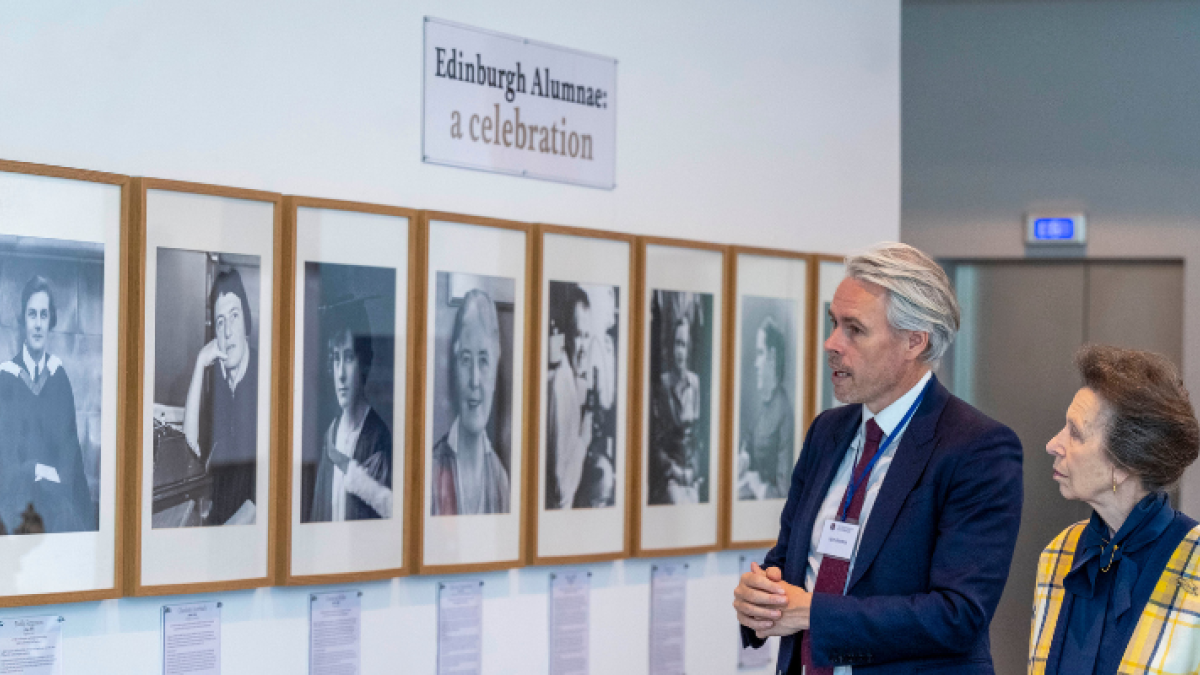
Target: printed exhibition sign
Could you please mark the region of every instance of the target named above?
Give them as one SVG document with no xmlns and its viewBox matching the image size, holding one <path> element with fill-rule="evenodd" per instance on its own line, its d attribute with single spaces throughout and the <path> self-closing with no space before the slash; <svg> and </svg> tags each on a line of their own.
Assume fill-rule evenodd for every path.
<svg viewBox="0 0 1200 675">
<path fill-rule="evenodd" d="M 616 59 L 591 54 L 456 24 L 426 17 L 424 41 L 424 91 L 423 161 L 610 189 L 615 186 Z"/>
</svg>

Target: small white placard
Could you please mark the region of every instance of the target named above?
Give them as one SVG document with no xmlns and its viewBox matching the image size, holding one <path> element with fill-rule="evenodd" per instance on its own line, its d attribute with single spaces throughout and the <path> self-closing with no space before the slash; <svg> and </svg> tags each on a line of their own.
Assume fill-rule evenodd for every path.
<svg viewBox="0 0 1200 675">
<path fill-rule="evenodd" d="M 315 594 L 310 595 L 310 636 L 309 675 L 359 675 L 361 665 L 361 594 L 358 590 Z"/>
<path fill-rule="evenodd" d="M 590 572 L 572 571 L 551 574 L 550 609 L 550 675 L 587 675 L 589 671 Z"/>
<path fill-rule="evenodd" d="M 738 670 L 745 670 L 759 669 L 770 665 L 778 638 L 774 637 L 768 638 L 768 642 L 759 648 L 748 647 L 743 644 L 740 628 L 737 633 L 738 657 Z M 742 573 L 751 571 L 752 560 L 743 555 L 740 559 L 740 569 Z"/>
<path fill-rule="evenodd" d="M 166 605 L 162 607 L 163 675 L 220 675 L 221 651 L 221 627 L 220 616 L 221 602 L 202 602 L 176 605 Z"/>
<path fill-rule="evenodd" d="M 858 524 L 843 522 L 833 519 L 827 519 L 823 523 L 821 535 L 818 543 L 817 552 L 823 555 L 827 555 L 842 560 L 848 561 L 852 559 L 855 550 L 860 528 Z"/>
<path fill-rule="evenodd" d="M 424 70 L 423 161 L 428 162 L 609 189 L 615 187 L 617 60 L 427 17 L 424 26 Z"/>
<path fill-rule="evenodd" d="M 62 671 L 61 630 L 61 618 L 57 616 L 39 616 L 0 620 L 0 673 L 7 675 L 60 675 Z"/>
<path fill-rule="evenodd" d="M 483 581 L 439 583 L 438 614 L 438 638 L 437 675 L 479 675 L 482 670 L 482 627 Z"/>
<path fill-rule="evenodd" d="M 684 675 L 685 661 L 686 594 L 688 573 L 686 564 L 670 563 L 653 565 L 651 581 L 650 648 L 650 675 Z"/>
</svg>

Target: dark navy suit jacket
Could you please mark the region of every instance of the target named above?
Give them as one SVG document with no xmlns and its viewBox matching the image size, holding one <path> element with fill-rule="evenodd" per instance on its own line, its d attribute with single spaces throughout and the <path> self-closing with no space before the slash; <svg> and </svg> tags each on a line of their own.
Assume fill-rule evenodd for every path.
<svg viewBox="0 0 1200 675">
<path fill-rule="evenodd" d="M 1022 448 L 1016 434 L 951 394 L 934 377 L 925 398 L 905 430 L 861 536 L 846 595 L 815 594 L 811 610 L 813 657 L 817 665 L 852 665 L 856 675 L 918 673 L 993 674 L 987 630 L 1006 581 L 1018 531 L 1023 493 Z M 803 588 L 814 521 L 835 475 L 861 424 L 861 405 L 851 405 L 824 412 L 812 423 L 793 474 L 777 544 L 766 556 L 763 567 L 780 567 L 785 581 Z M 793 658 L 799 668 L 799 634 L 782 638 L 777 672 L 787 674 Z M 757 646 L 764 642 L 743 626 L 744 642 Z"/>
</svg>

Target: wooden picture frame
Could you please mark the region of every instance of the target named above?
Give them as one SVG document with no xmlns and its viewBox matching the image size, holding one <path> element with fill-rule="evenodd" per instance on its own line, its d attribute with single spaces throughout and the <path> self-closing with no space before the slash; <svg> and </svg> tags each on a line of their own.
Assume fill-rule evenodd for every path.
<svg viewBox="0 0 1200 675">
<path fill-rule="evenodd" d="M 136 375 L 131 382 L 128 411 L 132 442 L 127 444 L 129 471 L 127 517 L 126 588 L 129 595 L 148 596 L 238 590 L 274 585 L 277 573 L 277 542 L 272 530 L 278 517 L 278 483 L 281 430 L 285 410 L 279 403 L 290 378 L 281 366 L 291 348 L 280 336 L 288 334 L 291 313 L 290 246 L 282 221 L 282 195 L 262 191 L 139 177 L 134 182 L 131 249 L 137 292 L 131 303 L 129 327 L 131 338 L 130 352 Z M 157 302 L 157 277 L 150 279 L 148 260 L 153 255 L 157 272 L 159 249 L 183 249 L 185 253 L 201 253 L 206 271 L 214 258 L 223 255 L 257 258 L 258 314 L 250 307 L 251 326 L 269 330 L 266 350 L 258 337 L 253 338 L 260 346 L 255 382 L 257 392 L 253 526 L 189 527 L 152 527 L 144 515 L 146 494 L 152 494 L 153 484 L 145 481 L 154 469 L 145 459 L 155 440 L 146 438 L 156 395 L 146 385 L 147 372 L 159 373 L 146 365 L 158 354 L 148 354 L 147 318 L 151 289 Z M 255 547 L 248 562 L 207 550 L 210 564 L 239 564 L 250 573 L 217 574 L 200 580 L 161 580 L 164 551 L 176 552 L 184 546 L 227 546 L 236 551 L 249 543 Z M 194 222 L 188 231 L 197 244 L 179 243 L 188 237 L 159 229 L 157 218 L 169 215 L 178 219 L 211 218 L 203 223 L 211 228 L 215 217 L 223 227 L 200 238 L 203 229 Z M 214 513 L 203 513 L 203 498 L 184 492 L 204 521 Z M 208 461 L 188 479 L 202 480 L 209 472 Z M 219 247 L 205 245 L 222 236 L 236 238 L 236 247 L 223 238 Z M 264 362 L 268 364 L 268 380 L 260 382 Z M 191 293 L 208 295 L 210 288 L 197 288 Z M 155 533 L 169 532 L 171 536 L 155 540 Z M 270 288 L 270 303 L 261 298 Z M 270 321 L 260 320 L 269 308 Z M 243 287 L 244 305 L 250 296 Z M 193 569 L 186 576 L 202 576 Z M 144 565 L 155 565 L 148 575 Z M 269 275 L 261 269 L 270 265 Z M 157 205 L 149 204 L 152 195 Z"/>
<path fill-rule="evenodd" d="M 687 240 L 656 237 L 639 237 L 637 266 L 640 284 L 634 311 L 641 319 L 640 334 L 636 339 L 636 374 L 633 455 L 635 500 L 632 550 L 635 557 L 700 554 L 720 550 L 727 502 L 722 499 L 726 478 L 722 460 L 726 435 L 720 431 L 728 425 L 729 408 L 723 400 L 728 373 L 723 343 L 728 289 L 728 246 Z M 675 302 L 677 298 L 701 309 L 689 311 L 712 314 L 702 321 L 711 327 L 707 337 L 709 357 L 708 404 L 704 404 L 704 373 L 689 373 L 699 384 L 699 397 L 692 423 L 708 425 L 707 469 L 700 465 L 682 473 L 686 484 L 679 493 L 680 483 L 650 475 L 649 464 L 655 451 L 648 439 L 654 433 L 653 398 L 654 361 L 666 356 L 654 356 L 655 306 L 652 295 L 663 292 L 663 302 Z M 690 328 L 698 319 L 689 319 L 685 359 L 693 360 L 692 351 L 705 351 L 703 334 Z M 700 445 L 687 446 L 686 441 L 680 443 L 686 455 L 695 452 Z M 652 480 L 664 483 L 654 496 L 649 485 Z M 704 296 L 708 296 L 709 309 L 703 309 Z M 669 256 L 661 260 L 665 271 L 659 272 L 660 256 Z M 668 534 L 677 541 L 662 542 Z M 675 323 L 670 316 L 659 320 Z M 681 498 L 668 494 L 674 490 Z"/>
<path fill-rule="evenodd" d="M 812 367 L 815 335 L 812 319 L 815 296 L 812 286 L 813 255 L 805 253 L 771 248 L 731 246 L 728 261 L 728 286 L 726 322 L 727 406 L 723 463 L 731 478 L 724 482 L 725 520 L 722 525 L 722 544 L 725 549 L 768 548 L 776 543 L 779 517 L 786 499 L 791 476 L 812 417 Z M 751 373 L 777 363 L 782 358 L 783 382 L 775 381 L 770 401 L 759 408 L 756 420 L 766 419 L 768 428 L 791 446 L 785 467 L 781 456 L 772 467 L 770 461 L 748 462 L 746 475 L 757 479 L 743 488 L 738 468 L 753 452 L 753 447 L 741 458 L 742 437 L 760 432 L 743 428 L 748 377 L 774 378 L 776 374 Z M 748 370 L 747 355 L 758 346 L 747 343 L 752 332 L 756 339 L 784 342 L 779 348 L 767 347 L 759 364 L 756 356 Z M 775 469 L 775 474 L 760 481 L 760 475 Z M 768 317 L 773 329 L 766 328 Z M 765 337 L 768 329 L 774 339 Z M 758 535 L 745 533 L 750 528 Z"/>
<path fill-rule="evenodd" d="M 533 330 L 534 262 L 535 237 L 533 225 L 498 219 L 424 210 L 421 215 L 423 237 L 421 256 L 419 376 L 423 413 L 416 416 L 420 445 L 416 457 L 410 509 L 415 522 L 413 547 L 418 574 L 451 574 L 507 569 L 526 564 L 527 526 L 524 491 L 530 442 L 530 382 L 533 360 L 529 358 L 529 334 Z M 459 422 L 449 353 L 457 312 L 448 308 L 466 302 L 469 296 L 475 311 L 493 317 L 477 319 L 485 325 L 471 330 L 497 333 L 498 360 L 485 364 L 491 353 L 484 343 L 465 368 L 486 380 L 484 366 L 495 369 L 492 392 L 473 384 L 467 400 L 471 426 L 483 429 L 478 436 L 485 452 L 479 480 L 486 488 L 466 510 L 478 509 L 474 515 L 459 515 L 456 441 Z M 503 331 L 511 320 L 509 383 L 503 383 L 504 359 Z M 491 409 L 508 407 L 508 435 L 498 452 L 492 451 L 492 438 L 502 439 L 504 420 Z M 500 542 L 511 554 L 481 551 L 483 538 L 482 534 Z M 495 467 L 504 453 L 508 453 L 507 487 L 501 487 Z M 508 303 L 500 296 L 511 298 L 512 319 L 502 319 L 499 307 Z M 508 390 L 511 402 L 496 404 L 496 394 Z M 456 463 L 434 463 L 435 450 Z M 432 486 L 435 468 L 442 483 L 441 494 Z M 443 352 L 444 368 L 440 370 L 437 354 Z M 443 306 L 437 303 L 439 291 L 445 294 Z M 482 423 L 477 416 L 482 411 L 489 415 Z M 507 499 L 507 513 L 499 501 Z"/>
<path fill-rule="evenodd" d="M 629 557 L 631 551 L 632 487 L 632 402 L 636 382 L 631 375 L 639 318 L 631 307 L 639 291 L 636 264 L 636 236 L 622 233 L 542 224 L 536 228 L 534 318 L 531 346 L 530 458 L 526 484 L 530 563 L 535 565 L 574 564 L 609 561 Z M 587 316 L 592 317 L 605 310 L 614 318 L 612 327 L 589 329 L 593 340 L 613 345 L 609 390 L 613 400 L 606 406 L 597 392 L 591 424 L 585 415 L 578 422 L 589 427 L 585 454 L 577 469 L 595 482 L 605 482 L 604 465 L 588 464 L 589 458 L 612 459 L 612 504 L 607 504 L 602 490 L 589 490 L 581 474 L 575 486 L 553 490 L 562 503 L 548 509 L 552 480 L 547 462 L 550 451 L 549 397 L 553 395 L 549 380 L 549 355 L 558 345 L 548 344 L 552 315 L 558 315 L 567 324 L 566 314 L 552 305 L 557 298 L 549 289 L 552 283 L 564 298 L 572 291 L 587 299 Z M 568 347 L 554 369 L 556 376 L 579 378 Z M 600 390 L 601 367 L 591 368 L 589 395 Z M 590 346 L 578 353 L 589 361 L 604 357 L 604 349 Z M 586 544 L 563 541 L 573 531 L 588 533 Z M 602 426 L 610 435 L 594 436 L 592 429 Z M 564 345 L 569 326 L 558 326 Z M 623 257 L 626 270 L 622 275 L 618 262 Z M 604 307 L 604 301 L 611 301 L 615 307 Z M 612 454 L 603 448 L 606 438 Z M 567 246 L 579 247 L 578 254 Z"/>
<path fill-rule="evenodd" d="M 824 307 L 827 298 L 831 299 L 833 294 L 844 275 L 845 256 L 828 254 L 812 254 L 812 260 L 810 289 L 812 293 L 810 319 L 814 337 L 809 356 L 811 366 L 809 370 L 812 394 L 809 412 L 809 420 L 813 419 L 827 408 L 822 402 L 823 396 L 830 386 L 823 369 L 825 363 L 822 345 L 827 336 L 824 330 L 826 315 Z"/>
<path fill-rule="evenodd" d="M 90 329 L 99 328 L 100 353 L 88 354 L 86 345 L 62 356 L 68 360 L 60 371 L 75 379 L 69 386 L 80 393 L 70 414 L 73 430 L 81 400 L 98 399 L 99 410 L 86 416 L 97 421 L 96 529 L 69 525 L 59 532 L 15 534 L 0 537 L 0 566 L 13 576 L 0 585 L 0 608 L 105 600 L 124 595 L 125 540 L 128 536 L 123 488 L 127 471 L 123 449 L 127 443 L 126 391 L 129 384 L 129 302 L 137 283 L 129 276 L 131 178 L 117 174 L 5 160 L 0 160 L 0 189 L 7 197 L 0 201 L 0 220 L 5 223 L 2 235 L 12 239 L 11 252 L 25 260 L 32 258 L 67 260 L 80 253 L 79 261 L 65 263 L 77 268 L 73 273 L 79 286 L 53 322 L 76 325 L 71 341 L 94 342 L 97 338 L 85 334 L 82 288 L 97 280 L 84 281 L 84 258 L 101 260 L 99 327 L 88 309 Z M 36 579 L 38 569 L 60 569 L 58 557 L 78 558 L 80 548 L 96 550 L 93 568 L 77 570 L 78 579 Z M 57 370 L 50 358 L 58 361 L 58 345 L 48 343 L 63 327 L 54 324 L 45 335 L 43 372 Z M 100 361 L 96 382 L 72 367 L 81 359 L 90 356 Z M 62 295 L 63 279 L 37 266 L 30 273 L 49 276 L 51 290 Z M 53 390 L 53 377 L 36 379 L 45 393 Z M 52 241 L 53 257 L 36 252 Z M 105 577 L 102 567 L 108 566 L 111 584 L 96 580 Z M 53 518 L 41 521 L 43 527 L 53 528 Z M 26 339 L 12 328 L 19 345 Z M 89 396 L 86 390 L 93 385 L 99 390 Z M 5 377 L 18 374 L 7 369 Z M 81 444 L 81 460 L 87 454 Z"/>
<path fill-rule="evenodd" d="M 415 568 L 411 544 L 411 495 L 415 448 L 419 448 L 415 422 L 421 411 L 417 382 L 419 315 L 415 289 L 420 288 L 422 226 L 417 210 L 381 205 L 286 195 L 283 200 L 284 228 L 291 248 L 287 251 L 292 287 L 287 333 L 279 336 L 288 347 L 281 370 L 289 379 L 278 399 L 286 421 L 278 428 L 280 453 L 277 509 L 277 578 L 282 585 L 353 583 L 405 576 Z M 305 297 L 306 263 L 343 268 L 342 281 L 365 283 L 390 278 L 393 283 L 392 298 L 367 298 L 364 311 L 391 312 L 393 326 L 378 326 L 368 320 L 369 329 L 396 340 L 392 353 L 381 359 L 379 340 L 375 340 L 372 372 L 378 372 L 380 360 L 391 368 L 391 382 L 383 396 L 392 393 L 385 416 L 391 423 L 391 514 L 386 518 L 328 523 L 304 520 L 303 473 L 295 458 L 302 455 L 305 396 L 312 396 L 311 387 L 304 387 L 307 341 L 321 337 L 304 334 L 300 327 L 311 300 Z M 343 560 L 312 560 L 323 551 L 357 546 L 372 563 L 357 570 Z M 355 249 L 352 242 L 366 239 L 371 250 Z M 302 223 L 301 209 L 313 210 L 309 223 Z M 338 228 L 337 238 L 322 234 L 321 228 Z M 401 260 L 391 257 L 397 245 L 405 247 Z M 387 541 L 393 550 L 381 554 L 379 540 Z M 389 229 L 404 227 L 406 232 L 392 236 Z M 308 555 L 298 553 L 296 546 L 303 545 Z M 379 274 L 394 266 L 395 274 Z M 399 547 L 399 560 L 394 562 L 395 547 Z M 320 252 L 312 243 L 320 241 Z M 402 424 L 393 424 L 398 415 Z"/>
</svg>

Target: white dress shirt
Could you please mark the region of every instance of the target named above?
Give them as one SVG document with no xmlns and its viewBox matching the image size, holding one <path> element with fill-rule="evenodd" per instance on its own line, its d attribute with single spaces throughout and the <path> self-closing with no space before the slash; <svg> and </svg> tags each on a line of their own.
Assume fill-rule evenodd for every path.
<svg viewBox="0 0 1200 675">
<path fill-rule="evenodd" d="M 815 588 L 818 572 L 824 556 L 816 551 L 824 528 L 822 524 L 837 517 L 854 468 L 858 463 L 865 441 L 866 422 L 873 418 L 885 435 L 880 445 L 895 434 L 877 461 L 867 482 L 867 489 L 859 519 L 860 531 L 859 541 L 855 545 L 855 556 L 851 558 L 847 584 L 852 574 L 858 545 L 864 532 L 873 506 L 907 425 L 903 428 L 897 428 L 932 376 L 932 372 L 926 372 L 919 382 L 893 403 L 877 414 L 873 414 L 866 405 L 862 405 L 862 419 L 857 433 L 836 474 L 817 515 L 811 535 L 804 587 L 809 593 Z M 853 671 L 849 665 L 834 668 L 834 675 L 850 675 Z M 793 658 L 801 658 L 798 645 Z"/>
</svg>

